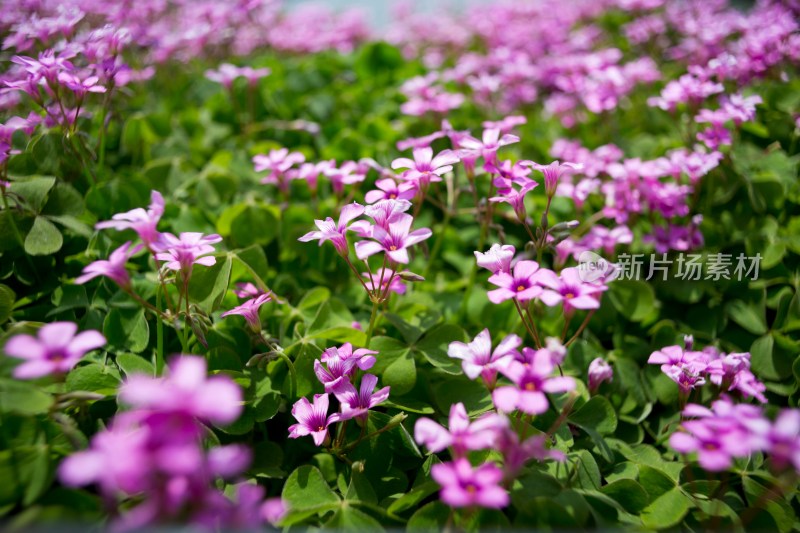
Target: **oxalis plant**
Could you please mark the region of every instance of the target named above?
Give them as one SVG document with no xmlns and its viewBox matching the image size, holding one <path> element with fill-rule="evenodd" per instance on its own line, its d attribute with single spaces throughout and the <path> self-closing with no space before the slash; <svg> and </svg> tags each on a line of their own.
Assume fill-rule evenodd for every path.
<svg viewBox="0 0 800 533">
<path fill-rule="evenodd" d="M 62 524 L 124 531 L 189 525 L 200 530 L 298 529 L 475 531 L 491 529 L 757 530 L 787 532 L 799 529 L 800 383 L 800 188 L 798 184 L 800 13 L 790 2 L 762 1 L 746 7 L 697 0 L 486 3 L 435 15 L 399 8 L 389 28 L 378 31 L 356 13 L 281 7 L 279 2 L 10 2 L 0 18 L 0 519 L 11 531 Z"/>
</svg>

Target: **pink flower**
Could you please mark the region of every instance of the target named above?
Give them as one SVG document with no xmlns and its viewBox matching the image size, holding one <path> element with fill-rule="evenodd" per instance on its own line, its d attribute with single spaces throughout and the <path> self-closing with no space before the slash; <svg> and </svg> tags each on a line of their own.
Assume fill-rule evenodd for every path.
<svg viewBox="0 0 800 533">
<path fill-rule="evenodd" d="M 600 385 L 602 383 L 606 381 L 610 382 L 613 378 L 613 368 L 603 358 L 597 357 L 590 363 L 588 371 L 588 383 L 589 389 L 592 393 L 596 392 Z"/>
<path fill-rule="evenodd" d="M 292 409 L 292 414 L 298 423 L 289 427 L 289 437 L 294 439 L 304 436 L 311 435 L 316 445 L 321 446 L 328 437 L 328 427 L 332 424 L 340 420 L 340 413 L 335 413 L 328 416 L 329 398 L 329 394 L 318 394 L 314 396 L 313 404 L 309 402 L 306 398 L 300 398 L 294 405 Z"/>
<path fill-rule="evenodd" d="M 36 337 L 26 334 L 16 335 L 6 342 L 3 351 L 8 355 L 25 361 L 13 369 L 13 376 L 18 379 L 33 379 L 52 374 L 62 374 L 67 372 L 88 352 L 106 345 L 106 339 L 98 331 L 85 331 L 76 335 L 77 325 L 71 322 L 57 322 L 44 325 L 39 330 Z"/>
<path fill-rule="evenodd" d="M 791 465 L 796 471 L 800 472 L 800 409 L 783 409 L 772 424 L 767 434 L 768 447 L 771 457 L 771 462 L 775 471 L 781 472 Z"/>
<path fill-rule="evenodd" d="M 503 471 L 492 463 L 484 464 L 474 469 L 466 458 L 460 458 L 451 463 L 442 463 L 434 465 L 431 469 L 431 475 L 442 488 L 440 495 L 443 502 L 452 507 L 468 507 L 477 506 L 487 508 L 502 508 L 508 505 L 510 501 L 509 494 L 499 485 L 503 478 Z"/>
<path fill-rule="evenodd" d="M 164 211 L 164 200 L 162 195 L 157 191 L 151 191 L 151 203 L 146 211 L 142 208 L 137 208 L 125 213 L 120 213 L 112 216 L 112 220 L 98 223 L 95 227 L 98 229 L 113 228 L 118 230 L 133 229 L 138 235 L 148 249 L 153 250 L 153 245 L 160 239 L 160 234 L 157 230 L 158 223 Z"/>
<path fill-rule="evenodd" d="M 505 178 L 496 178 L 494 182 L 495 186 L 498 187 L 499 196 L 489 198 L 489 201 L 495 203 L 507 203 L 511 205 L 520 221 L 525 221 L 527 216 L 524 200 L 526 194 L 534 189 L 539 184 L 530 178 L 518 178 L 512 181 Z M 518 190 L 513 187 L 515 185 L 519 186 Z"/>
<path fill-rule="evenodd" d="M 356 203 L 343 206 L 337 223 L 330 216 L 324 220 L 314 220 L 319 231 L 312 231 L 297 239 L 301 242 L 308 242 L 312 240 L 318 240 L 320 246 L 326 241 L 330 240 L 339 254 L 343 256 L 347 256 L 349 252 L 346 236 L 346 231 L 350 230 L 359 233 L 368 233 L 368 223 L 364 221 L 358 221 L 348 226 L 351 221 L 364 213 L 364 207 Z"/>
<path fill-rule="evenodd" d="M 388 231 L 388 224 L 400 219 L 403 213 L 409 210 L 412 204 L 408 200 L 402 199 L 386 199 L 380 200 L 376 203 L 365 208 L 365 214 L 374 220 L 376 225 Z"/>
<path fill-rule="evenodd" d="M 487 293 L 489 300 L 493 303 L 498 304 L 509 299 L 515 299 L 519 302 L 529 301 L 537 297 L 542 293 L 542 289 L 538 284 L 538 276 L 539 264 L 534 261 L 525 260 L 517 262 L 513 269 L 513 274 L 506 272 L 499 272 L 494 274 L 489 278 L 489 282 L 499 287 L 498 289 L 492 290 Z"/>
<path fill-rule="evenodd" d="M 546 193 L 549 198 L 554 195 L 562 176 L 566 175 L 570 175 L 575 172 L 582 170 L 583 165 L 574 163 L 561 163 L 557 160 L 547 165 L 543 165 L 536 163 L 530 163 L 531 167 L 542 172 L 544 176 Z"/>
<path fill-rule="evenodd" d="M 241 389 L 226 375 L 207 377 L 206 370 L 206 360 L 202 357 L 185 355 L 172 359 L 167 377 L 154 378 L 141 374 L 133 374 L 120 389 L 119 397 L 124 403 L 138 408 L 157 411 L 166 410 L 186 413 L 196 418 L 217 424 L 230 424 L 239 417 L 243 409 L 243 397 Z"/>
<path fill-rule="evenodd" d="M 242 67 L 237 67 L 229 63 L 223 63 L 215 70 L 207 70 L 205 73 L 206 78 L 221 84 L 230 90 L 235 79 L 241 77 L 246 78 L 251 86 L 255 84 L 259 79 L 268 76 L 272 71 L 268 68 L 264 68 L 254 69 L 248 66 Z"/>
<path fill-rule="evenodd" d="M 478 266 L 490 270 L 493 274 L 506 273 L 511 273 L 511 262 L 515 254 L 515 247 L 512 245 L 501 245 L 496 243 L 492 245 L 490 249 L 484 253 L 474 251 Z"/>
<path fill-rule="evenodd" d="M 417 419 L 414 430 L 414 437 L 417 442 L 427 447 L 431 453 L 437 453 L 452 446 L 454 455 L 458 457 L 464 456 L 469 450 L 479 450 L 493 448 L 499 437 L 499 433 L 509 427 L 508 418 L 494 413 L 486 413 L 471 423 L 467 414 L 465 406 L 461 403 L 451 405 L 448 424 L 449 429 L 445 428 L 431 419 L 424 417 Z"/>
<path fill-rule="evenodd" d="M 244 283 L 238 282 L 234 291 L 235 295 L 240 298 L 253 298 L 259 296 L 264 293 L 260 289 L 253 284 L 249 282 Z"/>
<path fill-rule="evenodd" d="M 515 358 L 516 350 L 522 343 L 522 339 L 516 335 L 512 334 L 505 337 L 496 348 L 492 351 L 490 331 L 486 328 L 480 333 L 468 344 L 456 341 L 449 344 L 448 353 L 450 357 L 462 360 L 462 370 L 472 381 L 480 375 L 488 387 L 493 387 L 499 370 Z"/>
<path fill-rule="evenodd" d="M 769 429 L 769 422 L 764 418 L 760 408 L 750 405 L 732 403 L 729 398 L 724 396 L 714 402 L 711 409 L 695 404 L 688 404 L 683 412 L 684 417 L 697 417 L 697 419 L 683 422 L 682 427 L 683 431 L 678 431 L 672 434 L 669 441 L 671 446 L 680 453 L 691 453 L 696 452 L 700 466 L 709 471 L 722 471 L 728 469 L 736 457 L 745 457 L 756 451 L 763 449 L 768 445 L 766 435 Z"/>
<path fill-rule="evenodd" d="M 346 343 L 339 347 L 331 347 L 323 352 L 320 359 L 314 361 L 314 371 L 318 379 L 324 386 L 326 392 L 333 392 L 344 383 L 348 383 L 357 368 L 364 370 L 370 369 L 376 361 L 375 356 L 378 352 L 366 349 L 358 349 L 353 351 L 351 343 Z"/>
<path fill-rule="evenodd" d="M 499 121 L 491 122 L 493 121 L 486 121 L 481 125 L 486 129 L 495 129 L 500 130 L 501 133 L 507 133 L 516 127 L 527 123 L 527 117 L 520 115 L 512 115 L 503 118 Z"/>
<path fill-rule="evenodd" d="M 482 142 L 470 137 L 466 137 L 460 140 L 460 147 L 475 157 L 483 157 L 485 165 L 490 165 L 497 166 L 497 152 L 500 147 L 519 142 L 519 137 L 515 135 L 507 134 L 500 137 L 500 129 L 485 129 L 482 136 Z"/>
<path fill-rule="evenodd" d="M 428 238 L 433 234 L 427 227 L 409 232 L 414 217 L 402 213 L 394 221 L 390 221 L 387 229 L 377 226 L 373 227 L 372 234 L 373 241 L 360 241 L 355 244 L 356 256 L 363 260 L 370 256 L 382 251 L 395 263 L 406 264 L 410 261 L 407 248 Z"/>
<path fill-rule="evenodd" d="M 260 332 L 261 328 L 261 324 L 259 314 L 260 307 L 265 303 L 271 301 L 272 297 L 271 293 L 265 293 L 246 301 L 240 305 L 232 309 L 221 314 L 221 318 L 233 315 L 239 315 L 245 318 L 246 322 L 253 332 Z"/>
<path fill-rule="evenodd" d="M 266 170 L 271 171 L 266 177 L 262 178 L 261 183 L 278 185 L 281 190 L 286 190 L 289 180 L 285 179 L 286 173 L 295 165 L 305 162 L 305 157 L 302 153 L 296 152 L 291 152 L 286 148 L 270 150 L 269 155 L 260 154 L 253 157 L 254 169 L 257 173 Z"/>
<path fill-rule="evenodd" d="M 600 307 L 599 294 L 608 289 L 605 284 L 584 282 L 580 277 L 580 270 L 576 267 L 570 267 L 562 270 L 560 276 L 549 270 L 543 268 L 538 275 L 538 282 L 545 288 L 539 297 L 548 307 L 563 304 L 565 314 L 571 313 L 576 309 L 596 309 Z"/>
<path fill-rule="evenodd" d="M 333 392 L 340 403 L 341 413 L 339 420 L 347 420 L 353 418 L 366 419 L 368 410 L 382 403 L 388 399 L 391 387 L 387 386 L 377 391 L 374 390 L 377 384 L 378 380 L 377 376 L 370 374 L 366 374 L 362 377 L 360 386 L 358 390 L 347 380 L 342 381 L 334 387 Z"/>
<path fill-rule="evenodd" d="M 438 131 L 425 136 L 417 138 L 410 138 L 396 142 L 396 146 L 399 151 L 404 151 L 410 148 L 422 148 L 429 147 L 432 143 L 434 141 L 445 136 L 445 132 L 441 131 Z"/>
<path fill-rule="evenodd" d="M 344 343 L 341 347 L 330 347 L 321 354 L 320 360 L 326 364 L 330 358 L 336 356 L 344 360 L 354 360 L 359 369 L 364 370 L 370 369 L 376 361 L 375 355 L 379 352 L 363 348 L 354 350 L 353 351 L 351 343 Z"/>
<path fill-rule="evenodd" d="M 351 185 L 362 182 L 365 180 L 370 167 L 366 161 L 344 161 L 340 167 L 336 167 L 335 162 L 332 160 L 330 166 L 322 172 L 330 179 L 333 190 L 337 195 L 344 190 L 344 185 Z"/>
<path fill-rule="evenodd" d="M 515 360 L 504 366 L 500 371 L 513 382 L 513 386 L 503 386 L 493 390 L 492 399 L 497 409 L 502 412 L 511 412 L 518 409 L 526 414 L 535 415 L 543 413 L 548 409 L 549 405 L 546 393 L 566 392 L 575 388 L 575 381 L 570 377 L 551 377 L 555 366 L 549 350 L 545 349 L 533 350 L 529 348 L 523 348 L 522 353 L 523 357 L 522 361 Z"/>
<path fill-rule="evenodd" d="M 98 84 L 100 80 L 98 76 L 90 76 L 82 79 L 73 74 L 65 72 L 60 72 L 58 75 L 58 83 L 72 91 L 79 100 L 83 98 L 87 92 L 96 93 L 105 93 L 107 89 L 103 86 Z"/>
<path fill-rule="evenodd" d="M 378 190 L 373 190 L 366 193 L 365 200 L 369 205 L 384 199 L 395 200 L 409 200 L 413 199 L 417 191 L 415 183 L 411 182 L 398 183 L 394 180 L 390 178 L 377 180 L 375 184 Z"/>
<path fill-rule="evenodd" d="M 280 497 L 267 498 L 261 507 L 261 513 L 263 518 L 270 524 L 274 526 L 278 524 L 288 513 L 288 507 L 286 502 Z"/>
<path fill-rule="evenodd" d="M 206 266 L 213 266 L 216 262 L 215 257 L 208 255 L 215 251 L 213 244 L 222 241 L 222 236 L 215 234 L 207 235 L 197 232 L 184 232 L 178 237 L 170 233 L 161 234 L 161 240 L 154 245 L 156 252 L 156 259 L 166 262 L 165 267 L 171 270 L 181 271 L 186 280 L 190 276 L 194 263 Z"/>
<path fill-rule="evenodd" d="M 446 173 L 452 171 L 453 165 L 459 161 L 458 155 L 449 149 L 441 152 L 434 157 L 433 151 L 430 147 L 414 148 L 413 153 L 414 159 L 404 158 L 399 158 L 394 160 L 391 165 L 391 169 L 398 169 L 403 168 L 408 169 L 400 175 L 405 180 L 415 183 L 421 189 L 425 189 L 430 182 L 435 182 L 442 181 L 441 176 Z"/>
<path fill-rule="evenodd" d="M 130 240 L 111 253 L 108 260 L 101 260 L 95 261 L 85 267 L 82 275 L 75 279 L 75 284 L 82 284 L 99 276 L 104 276 L 109 278 L 124 289 L 130 287 L 130 277 L 125 266 L 130 257 L 137 253 L 143 248 L 142 243 L 131 248 L 131 244 Z"/>
<path fill-rule="evenodd" d="M 648 360 L 648 364 L 660 364 L 663 372 L 679 385 L 681 392 L 687 393 L 696 386 L 700 386 L 706 383 L 705 375 L 708 364 L 708 356 L 703 352 L 685 351 L 678 345 L 666 347 L 652 353 Z"/>
</svg>

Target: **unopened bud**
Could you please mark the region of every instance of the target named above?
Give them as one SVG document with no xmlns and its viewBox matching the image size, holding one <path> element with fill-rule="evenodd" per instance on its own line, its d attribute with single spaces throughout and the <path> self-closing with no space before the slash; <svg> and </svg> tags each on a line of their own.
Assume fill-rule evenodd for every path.
<svg viewBox="0 0 800 533">
<path fill-rule="evenodd" d="M 685 335 L 684 338 L 684 342 L 685 350 L 687 351 L 691 351 L 693 347 L 693 344 L 694 340 L 692 335 Z"/>
<path fill-rule="evenodd" d="M 399 273 L 399 277 L 404 281 L 415 282 L 422 282 L 426 279 L 422 276 L 407 270 Z"/>
</svg>

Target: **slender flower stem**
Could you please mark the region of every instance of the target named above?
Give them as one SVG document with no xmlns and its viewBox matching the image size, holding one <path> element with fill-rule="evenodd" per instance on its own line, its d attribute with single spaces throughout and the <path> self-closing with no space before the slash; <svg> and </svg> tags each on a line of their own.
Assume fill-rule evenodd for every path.
<svg viewBox="0 0 800 533">
<path fill-rule="evenodd" d="M 159 316 L 156 326 L 157 341 L 156 362 L 155 368 L 156 376 L 162 375 L 165 361 L 164 356 L 164 331 L 162 318 Z M 159 315 L 163 313 L 161 309 L 162 305 L 161 299 L 162 291 L 167 289 L 163 285 L 159 285 L 156 291 L 156 305 Z"/>
<path fill-rule="evenodd" d="M 297 395 L 297 376 L 295 367 L 290 357 L 282 350 L 277 352 L 279 357 L 285 361 L 287 365 L 290 375 L 291 380 L 291 384 L 290 397 L 293 398 Z"/>
<path fill-rule="evenodd" d="M 525 310 L 532 329 L 534 334 L 534 340 L 538 348 L 542 348 L 542 344 L 541 339 L 538 333 L 538 330 L 528 307 L 526 307 Z"/>
<path fill-rule="evenodd" d="M 514 298 L 511 298 L 519 315 L 526 329 L 531 337 L 536 343 L 539 348 L 538 336 L 531 327 L 531 326 L 526 319 L 522 309 L 520 306 L 518 301 Z"/>
<path fill-rule="evenodd" d="M 156 306 L 154 306 L 140 296 L 132 290 L 129 286 L 128 288 L 123 288 L 123 291 L 127 293 L 129 296 L 135 300 L 146 309 L 156 314 L 160 318 L 166 318 L 166 315 Z"/>
<path fill-rule="evenodd" d="M 291 382 L 290 397 L 293 399 L 297 392 L 297 376 L 295 367 L 291 359 L 284 349 L 274 345 L 274 344 L 265 338 L 262 332 L 258 332 L 257 337 L 264 345 L 276 355 L 285 361 L 290 374 Z M 291 349 L 293 345 L 286 349 Z"/>
<path fill-rule="evenodd" d="M 578 338 L 579 335 L 581 334 L 588 324 L 595 311 L 596 310 L 591 310 L 587 315 L 583 322 L 579 328 L 576 332 L 563 346 L 567 347 Z"/>
<path fill-rule="evenodd" d="M 356 277 L 359 281 L 369 297 L 373 296 L 371 292 L 364 282 L 360 274 L 350 260 L 348 256 L 342 256 Z"/>
<path fill-rule="evenodd" d="M 369 347 L 374 330 L 375 323 L 377 318 L 379 302 L 373 301 L 372 305 L 372 309 L 368 329 L 366 335 L 365 348 L 369 350 Z"/>
<path fill-rule="evenodd" d="M 578 392 L 572 391 L 562 409 L 558 417 L 548 430 L 546 434 L 548 438 L 552 437 L 561 425 L 564 423 L 571 412 L 573 407 L 579 396 Z"/>
<path fill-rule="evenodd" d="M 449 227 L 451 216 L 451 209 L 446 209 L 439 235 L 429 255 L 427 264 L 422 277 L 428 278 L 430 271 L 441 249 L 446 236 L 446 232 Z"/>
<path fill-rule="evenodd" d="M 387 425 L 373 432 L 361 437 L 352 443 L 339 450 L 342 452 L 347 452 L 353 449 L 364 440 L 370 439 L 373 437 L 395 428 L 403 422 L 408 417 L 404 412 L 394 416 L 387 424 Z"/>
</svg>

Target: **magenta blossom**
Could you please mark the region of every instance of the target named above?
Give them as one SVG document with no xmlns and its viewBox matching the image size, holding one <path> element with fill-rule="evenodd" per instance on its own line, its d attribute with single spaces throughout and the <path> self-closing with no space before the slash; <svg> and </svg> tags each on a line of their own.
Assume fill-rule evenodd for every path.
<svg viewBox="0 0 800 533">
<path fill-rule="evenodd" d="M 684 417 L 693 417 L 697 418 L 682 423 L 683 431 L 678 431 L 672 434 L 669 441 L 671 446 L 680 453 L 697 453 L 698 461 L 703 468 L 710 471 L 720 471 L 728 469 L 732 464 L 734 458 L 747 456 L 766 447 L 768 443 L 766 435 L 769 430 L 769 423 L 763 416 L 761 409 L 756 406 L 744 404 L 734 404 L 726 395 L 712 403 L 711 409 L 697 404 L 688 404 L 683 413 Z"/>
<path fill-rule="evenodd" d="M 251 330 L 256 333 L 260 332 L 261 328 L 261 324 L 259 314 L 260 307 L 267 302 L 272 301 L 272 297 L 271 293 L 265 293 L 248 300 L 234 308 L 221 314 L 222 317 L 237 315 L 244 317 Z"/>
<path fill-rule="evenodd" d="M 502 508 L 508 505 L 510 500 L 508 493 L 500 486 L 503 476 L 502 470 L 492 463 L 486 463 L 474 469 L 466 458 L 461 458 L 451 463 L 442 463 L 434 465 L 431 469 L 431 476 L 442 488 L 440 495 L 443 502 L 452 507 L 468 507 L 477 506 L 487 508 Z"/>
<path fill-rule="evenodd" d="M 416 184 L 412 182 L 406 182 L 398 184 L 393 178 L 379 179 L 375 183 L 378 190 L 373 190 L 366 193 L 365 200 L 369 205 L 384 199 L 395 200 L 412 200 L 417 193 Z"/>
<path fill-rule="evenodd" d="M 534 299 L 542 293 L 542 289 L 538 284 L 538 276 L 539 264 L 534 261 L 524 260 L 516 263 L 513 269 L 513 273 L 503 272 L 499 272 L 494 274 L 489 278 L 489 282 L 499 287 L 498 289 L 492 290 L 487 293 L 489 300 L 493 303 L 498 304 L 504 301 L 512 298 L 520 302 L 528 301 Z"/>
<path fill-rule="evenodd" d="M 776 472 L 784 471 L 788 466 L 793 466 L 796 471 L 800 473 L 800 409 L 783 409 L 772 424 L 767 434 L 768 447 L 771 457 L 771 462 Z"/>
<path fill-rule="evenodd" d="M 476 251 L 474 253 L 478 266 L 489 270 L 494 274 L 507 273 L 511 273 L 511 263 L 515 254 L 515 247 L 512 245 L 501 245 L 496 243 L 492 245 L 488 251 L 483 253 Z"/>
<path fill-rule="evenodd" d="M 548 197 L 552 197 L 555 193 L 562 176 L 566 175 L 570 175 L 575 172 L 582 170 L 583 164 L 567 163 L 561 163 L 557 160 L 547 165 L 543 165 L 530 162 L 531 167 L 542 172 L 544 176 L 545 184 L 545 190 Z"/>
<path fill-rule="evenodd" d="M 493 448 L 498 440 L 500 432 L 508 428 L 509 422 L 506 417 L 495 413 L 486 413 L 471 423 L 467 414 L 465 406 L 461 403 L 451 405 L 447 429 L 431 419 L 424 417 L 417 420 L 414 430 L 414 438 L 418 443 L 426 446 L 431 453 L 437 453 L 452 446 L 455 456 L 460 457 L 472 450 L 479 450 Z"/>
<path fill-rule="evenodd" d="M 492 397 L 494 404 L 500 412 L 510 412 L 519 410 L 527 414 L 534 415 L 544 413 L 549 408 L 549 402 L 545 393 L 557 393 L 569 391 L 575 389 L 575 381 L 570 377 L 551 377 L 555 364 L 548 349 L 533 350 L 527 347 L 522 350 L 522 361 L 516 360 L 511 362 L 501 369 L 502 373 L 512 381 L 514 385 L 500 387 L 494 390 Z"/>
<path fill-rule="evenodd" d="M 234 289 L 234 293 L 237 297 L 242 298 L 253 298 L 259 296 L 264 293 L 260 289 L 253 284 L 249 282 L 236 282 L 236 289 Z"/>
<path fill-rule="evenodd" d="M 596 392 L 601 383 L 608 381 L 609 383 L 613 378 L 613 370 L 609 363 L 602 358 L 598 357 L 591 361 L 588 370 L 588 383 L 589 389 L 592 393 Z"/>
<path fill-rule="evenodd" d="M 708 356 L 703 352 L 684 350 L 678 345 L 666 347 L 652 353 L 648 360 L 648 364 L 660 364 L 662 372 L 676 382 L 683 393 L 688 394 L 693 388 L 706 384 L 705 374 L 708 366 Z"/>
<path fill-rule="evenodd" d="M 326 364 L 331 357 L 336 356 L 344 360 L 354 360 L 359 369 L 364 370 L 368 370 L 375 364 L 376 360 L 375 356 L 379 352 L 363 348 L 353 350 L 351 343 L 346 343 L 339 347 L 330 347 L 321 354 L 320 360 Z"/>
<path fill-rule="evenodd" d="M 329 400 L 329 394 L 319 394 L 314 395 L 313 404 L 309 402 L 306 398 L 300 398 L 294 405 L 292 409 L 292 414 L 298 423 L 289 427 L 289 437 L 294 439 L 304 436 L 311 435 L 316 445 L 320 446 L 325 442 L 328 437 L 328 427 L 332 424 L 340 420 L 340 414 L 335 413 L 328 416 Z"/>
<path fill-rule="evenodd" d="M 368 410 L 382 403 L 388 399 L 391 387 L 387 386 L 375 392 L 375 390 L 378 380 L 377 376 L 370 374 L 366 374 L 362 377 L 359 389 L 357 389 L 348 381 L 343 380 L 334 388 L 333 392 L 340 403 L 341 411 L 340 420 L 346 420 L 354 418 L 364 421 L 368 415 Z"/>
<path fill-rule="evenodd" d="M 343 207 L 339 217 L 338 222 L 334 222 L 333 218 L 329 217 L 324 220 L 314 220 L 318 230 L 307 233 L 298 239 L 301 242 L 308 242 L 312 240 L 318 240 L 320 246 L 326 241 L 330 240 L 339 254 L 346 257 L 349 252 L 347 240 L 345 235 L 348 230 L 355 231 L 360 234 L 369 234 L 368 228 L 369 224 L 365 221 L 358 221 L 352 224 L 350 222 L 364 213 L 364 206 L 354 203 Z"/>
<path fill-rule="evenodd" d="M 516 127 L 527 123 L 527 117 L 520 115 L 510 115 L 498 121 L 484 121 L 482 125 L 485 129 L 495 129 L 500 130 L 501 133 L 508 133 Z"/>
<path fill-rule="evenodd" d="M 302 153 L 296 152 L 290 152 L 285 148 L 271 150 L 268 155 L 260 154 L 253 157 L 252 160 L 256 172 L 261 172 L 266 170 L 270 172 L 266 177 L 262 178 L 261 183 L 278 185 L 281 190 L 286 190 L 289 180 L 285 179 L 286 174 L 292 167 L 305 161 L 305 157 Z"/>
<path fill-rule="evenodd" d="M 511 180 L 504 178 L 496 178 L 494 184 L 498 189 L 499 196 L 489 198 L 489 201 L 495 203 L 508 203 L 513 208 L 515 213 L 520 221 L 525 222 L 527 215 L 524 200 L 525 196 L 539 184 L 530 178 L 518 178 Z M 513 188 L 516 185 L 518 189 Z"/>
<path fill-rule="evenodd" d="M 181 411 L 197 418 L 217 424 L 230 424 L 238 418 L 243 409 L 243 397 L 241 389 L 231 378 L 223 375 L 208 377 L 206 359 L 198 356 L 181 356 L 173 359 L 169 367 L 168 377 L 154 378 L 141 374 L 133 374 L 120 389 L 119 397 L 124 403 L 141 409 Z"/>
<path fill-rule="evenodd" d="M 507 134 L 500 136 L 501 130 L 494 128 L 484 130 L 481 141 L 471 137 L 466 137 L 460 140 L 460 145 L 462 149 L 473 157 L 483 157 L 485 165 L 490 165 L 497 166 L 497 152 L 500 147 L 519 142 L 519 137 L 515 135 Z"/>
<path fill-rule="evenodd" d="M 204 75 L 210 80 L 221 84 L 229 89 L 232 87 L 234 80 L 240 77 L 244 77 L 252 87 L 260 79 L 267 76 L 272 72 L 269 68 L 264 68 L 254 69 L 248 66 L 242 67 L 237 67 L 229 63 L 224 63 L 219 65 L 218 70 L 207 70 Z"/>
<path fill-rule="evenodd" d="M 33 379 L 52 374 L 64 374 L 74 367 L 77 362 L 88 352 L 106 345 L 106 339 L 97 331 L 85 331 L 76 335 L 77 325 L 71 322 L 56 322 L 45 325 L 38 330 L 36 338 L 26 334 L 16 335 L 6 342 L 3 351 L 8 355 L 25 361 L 13 369 L 13 376 L 18 379 Z"/>
<path fill-rule="evenodd" d="M 368 370 L 374 365 L 378 352 L 366 349 L 353 350 L 350 342 L 338 347 L 331 347 L 324 351 L 319 360 L 314 360 L 314 371 L 318 379 L 324 386 L 326 392 L 333 392 L 343 383 L 348 382 L 355 372 L 356 368 L 363 370 Z"/>
<path fill-rule="evenodd" d="M 395 263 L 407 264 L 410 260 L 407 248 L 429 238 L 432 234 L 431 229 L 425 228 L 409 231 L 413 222 L 413 216 L 402 214 L 388 224 L 388 230 L 378 226 L 373 227 L 372 235 L 373 241 L 360 241 L 355 244 L 356 256 L 363 261 L 370 256 L 382 251 Z"/>
<path fill-rule="evenodd" d="M 496 379 L 497 373 L 500 369 L 514 359 L 517 353 L 516 349 L 522 344 L 522 339 L 516 335 L 512 334 L 505 337 L 493 352 L 490 333 L 488 328 L 482 331 L 468 344 L 456 341 L 449 344 L 448 351 L 448 356 L 461 360 L 464 373 L 473 381 L 480 375 L 488 387 L 493 387 Z"/>
<path fill-rule="evenodd" d="M 212 245 L 221 241 L 222 237 L 216 234 L 207 235 L 197 232 L 184 232 L 178 237 L 170 233 L 163 233 L 159 242 L 155 244 L 156 254 L 156 259 L 166 262 L 165 267 L 171 270 L 181 271 L 186 280 L 190 276 L 194 264 L 199 264 L 205 266 L 213 266 L 216 262 L 216 257 L 209 255 L 215 251 Z"/>
<path fill-rule="evenodd" d="M 404 151 L 411 148 L 423 148 L 428 147 L 436 140 L 445 136 L 445 132 L 441 131 L 438 131 L 425 136 L 417 138 L 410 138 L 396 142 L 396 146 L 399 151 Z"/>
<path fill-rule="evenodd" d="M 390 223 L 399 220 L 405 212 L 409 210 L 412 204 L 408 200 L 400 199 L 386 199 L 380 200 L 376 203 L 365 208 L 365 214 L 374 220 L 375 225 L 387 230 Z"/>
<path fill-rule="evenodd" d="M 599 295 L 607 289 L 607 285 L 601 283 L 585 282 L 580 278 L 580 270 L 576 267 L 564 268 L 558 276 L 552 271 L 545 269 L 539 271 L 538 281 L 544 289 L 539 297 L 544 304 L 550 307 L 563 304 L 565 314 L 569 314 L 576 309 L 595 309 L 600 308 Z"/>
<path fill-rule="evenodd" d="M 162 195 L 157 191 L 151 191 L 151 202 L 147 210 L 140 208 L 134 209 L 125 213 L 120 213 L 112 216 L 112 220 L 98 223 L 95 227 L 98 229 L 113 228 L 118 230 L 133 229 L 138 235 L 148 249 L 153 250 L 153 246 L 160 239 L 160 234 L 157 230 L 157 225 L 164 211 L 164 200 Z"/>
<path fill-rule="evenodd" d="M 124 289 L 130 288 L 130 277 L 125 266 L 130 257 L 137 253 L 143 248 L 142 244 L 131 247 L 132 244 L 130 240 L 111 253 L 108 260 L 101 260 L 95 261 L 85 267 L 82 275 L 75 279 L 75 284 L 83 284 L 96 277 L 101 276 L 107 277 Z"/>
<path fill-rule="evenodd" d="M 399 158 L 394 160 L 391 165 L 391 169 L 398 169 L 403 168 L 408 169 L 400 176 L 404 179 L 415 184 L 421 189 L 425 189 L 430 182 L 437 182 L 442 180 L 441 176 L 448 172 L 452 171 L 453 165 L 459 161 L 458 155 L 449 149 L 441 152 L 434 157 L 433 151 L 430 147 L 414 148 L 413 153 L 414 159 L 404 158 Z"/>
</svg>

